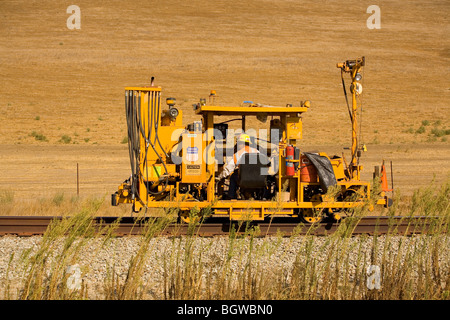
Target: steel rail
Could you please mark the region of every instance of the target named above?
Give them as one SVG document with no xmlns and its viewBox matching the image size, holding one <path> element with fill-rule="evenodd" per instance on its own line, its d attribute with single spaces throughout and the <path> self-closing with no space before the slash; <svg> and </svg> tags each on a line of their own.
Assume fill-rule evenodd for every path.
<svg viewBox="0 0 450 320">
<path fill-rule="evenodd" d="M 227 219 L 211 218 L 202 223 L 192 224 L 168 224 L 154 233 L 155 236 L 171 236 L 194 235 L 208 237 L 229 235 L 231 231 L 237 234 L 252 234 L 256 236 L 268 236 L 279 235 L 283 236 L 304 235 L 312 235 L 321 236 L 339 232 L 348 235 L 358 235 L 365 234 L 369 235 L 390 233 L 401 235 L 423 234 L 439 232 L 446 234 L 449 230 L 449 220 L 443 221 L 440 217 L 407 217 L 397 216 L 393 217 L 379 216 L 369 216 L 361 218 L 355 218 L 349 217 L 340 222 L 330 221 L 324 221 L 320 223 L 311 224 L 292 222 L 292 218 L 277 218 L 270 221 L 231 222 Z M 7 235 L 27 236 L 42 235 L 48 230 L 52 222 L 60 222 L 69 218 L 46 216 L 0 216 L 0 236 Z M 95 232 L 103 234 L 109 233 L 116 236 L 143 235 L 147 230 L 151 230 L 150 226 L 155 219 L 149 218 L 121 217 L 94 217 L 90 223 Z"/>
</svg>

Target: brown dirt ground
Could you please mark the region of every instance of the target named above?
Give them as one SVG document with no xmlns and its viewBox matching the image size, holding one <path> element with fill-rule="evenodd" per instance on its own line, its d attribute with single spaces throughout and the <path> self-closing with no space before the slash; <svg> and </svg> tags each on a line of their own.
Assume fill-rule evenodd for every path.
<svg viewBox="0 0 450 320">
<path fill-rule="evenodd" d="M 448 135 L 432 135 L 432 129 L 449 130 L 450 69 L 450 1 L 378 1 L 381 11 L 381 30 L 371 30 L 366 27 L 368 1 L 350 1 L 343 4 L 337 1 L 174 1 L 76 1 L 81 10 L 81 30 L 69 30 L 66 26 L 68 4 L 51 1 L 4 1 L 0 1 L 0 54 L 1 58 L 0 71 L 0 188 L 14 191 L 15 198 L 31 198 L 52 195 L 59 192 L 76 194 L 76 162 L 80 165 L 81 193 L 101 195 L 112 193 L 129 174 L 128 150 L 121 142 L 126 135 L 123 96 L 125 85 L 149 85 L 149 77 L 156 76 L 157 84 L 163 87 L 163 97 L 174 96 L 186 115 L 185 122 L 192 120 L 191 105 L 215 89 L 220 97 L 220 104 L 236 105 L 245 100 L 274 105 L 298 104 L 300 100 L 311 100 L 311 108 L 304 118 L 304 149 L 315 147 L 322 151 L 339 154 L 350 142 L 350 125 L 336 63 L 364 55 L 366 59 L 363 87 L 362 137 L 369 150 L 361 160 L 366 169 L 364 177 L 370 178 L 373 165 L 380 163 L 383 158 L 394 162 L 395 186 L 406 194 L 418 187 L 428 185 L 435 175 L 438 182 L 449 176 L 450 145 Z M 62 135 L 71 137 L 70 146 L 60 142 Z M 416 133 L 423 121 L 428 124 L 423 133 Z M 45 142 L 34 138 L 33 133 L 45 136 Z"/>
</svg>

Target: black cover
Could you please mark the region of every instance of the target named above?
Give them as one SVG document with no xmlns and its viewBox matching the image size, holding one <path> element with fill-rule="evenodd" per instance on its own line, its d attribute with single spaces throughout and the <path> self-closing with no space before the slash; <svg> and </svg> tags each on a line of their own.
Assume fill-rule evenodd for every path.
<svg viewBox="0 0 450 320">
<path fill-rule="evenodd" d="M 266 177 L 264 168 L 270 166 L 270 163 L 267 157 L 261 154 L 251 154 L 247 153 L 243 155 L 239 164 L 239 186 L 246 189 L 261 188 L 265 186 Z"/>
<path fill-rule="evenodd" d="M 327 157 L 321 156 L 317 154 L 311 153 L 304 153 L 304 154 L 316 168 L 317 170 L 320 181 L 319 181 L 322 188 L 327 193 L 328 187 L 337 185 L 337 182 L 332 165 L 330 161 Z"/>
</svg>

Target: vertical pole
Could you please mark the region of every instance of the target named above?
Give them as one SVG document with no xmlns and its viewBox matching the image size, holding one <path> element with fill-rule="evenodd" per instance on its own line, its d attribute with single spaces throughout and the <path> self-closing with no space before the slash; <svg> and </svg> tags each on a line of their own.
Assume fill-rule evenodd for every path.
<svg viewBox="0 0 450 320">
<path fill-rule="evenodd" d="M 212 151 L 211 155 L 212 159 L 209 158 L 209 151 L 205 158 L 203 156 L 203 161 L 207 160 L 206 166 L 207 172 L 211 180 L 212 181 L 208 184 L 207 191 L 207 199 L 211 204 L 215 198 L 215 160 L 214 162 L 215 153 L 214 149 L 215 143 L 213 132 L 214 132 L 214 113 L 209 111 L 205 117 L 204 115 L 204 120 L 206 140 L 205 148 L 202 152 L 202 154 L 212 146 Z"/>
<path fill-rule="evenodd" d="M 79 165 L 77 162 L 77 197 L 79 197 Z"/>
<path fill-rule="evenodd" d="M 394 188 L 393 175 L 393 171 L 392 160 L 390 161 L 391 177 L 391 184 L 392 192 L 392 196 L 394 196 Z"/>
<path fill-rule="evenodd" d="M 351 153 L 352 159 L 350 164 L 352 173 L 352 178 L 355 178 L 353 173 L 354 173 L 353 167 L 354 169 L 355 165 L 355 160 L 357 149 L 357 112 L 356 91 L 356 80 L 355 82 L 352 74 L 353 81 L 352 82 L 353 89 L 352 92 L 352 140 Z"/>
</svg>

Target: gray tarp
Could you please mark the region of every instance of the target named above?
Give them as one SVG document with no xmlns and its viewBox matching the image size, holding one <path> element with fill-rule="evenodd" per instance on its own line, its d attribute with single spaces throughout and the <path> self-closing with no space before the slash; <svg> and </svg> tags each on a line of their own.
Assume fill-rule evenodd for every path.
<svg viewBox="0 0 450 320">
<path fill-rule="evenodd" d="M 332 165 L 330 161 L 327 157 L 321 156 L 317 154 L 311 153 L 304 153 L 304 154 L 316 168 L 319 176 L 321 187 L 325 190 L 323 191 L 327 192 L 329 186 L 336 186 L 337 182 Z"/>
</svg>

